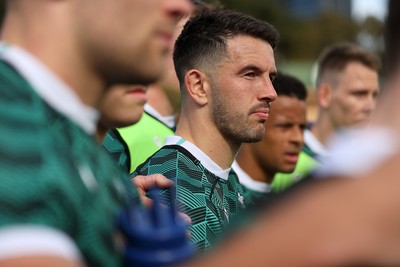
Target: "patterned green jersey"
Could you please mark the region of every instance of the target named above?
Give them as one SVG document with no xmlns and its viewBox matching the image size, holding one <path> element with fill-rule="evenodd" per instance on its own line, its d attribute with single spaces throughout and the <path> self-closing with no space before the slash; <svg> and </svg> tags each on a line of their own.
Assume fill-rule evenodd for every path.
<svg viewBox="0 0 400 267">
<path fill-rule="evenodd" d="M 160 173 L 174 181 L 175 185 L 172 196 L 176 195 L 177 199 L 176 205 L 181 211 L 190 216 L 192 223 L 190 228 L 192 241 L 194 242 L 198 253 L 202 253 L 206 251 L 216 244 L 224 229 L 235 216 L 246 206 L 243 197 L 243 189 L 239 182 L 235 173 L 232 169 L 223 170 L 218 166 L 198 148 L 193 144 L 177 136 L 167 137 L 167 145 L 163 147 L 137 168 L 133 175 L 144 175 Z M 162 201 L 168 205 L 171 205 L 171 189 L 162 191 Z"/>
<path fill-rule="evenodd" d="M 244 197 L 246 201 L 246 203 L 250 204 L 254 204 L 255 203 L 260 199 L 271 191 L 271 189 L 270 184 L 267 183 L 254 180 L 241 168 L 237 162 L 236 160 L 232 165 L 232 167 L 237 174 L 240 182 L 243 186 L 244 190 Z"/>
<path fill-rule="evenodd" d="M 3 233 L 15 225 L 32 226 L 44 226 L 50 229 L 55 229 L 71 238 L 82 255 L 87 266 L 105 267 L 120 266 L 121 254 L 114 241 L 115 229 L 114 222 L 116 214 L 130 196 L 135 197 L 136 192 L 119 168 L 106 152 L 98 145 L 92 137 L 74 122 L 54 109 L 38 95 L 35 89 L 7 63 L 0 61 L 0 167 L 0 229 Z M 57 89 L 51 86 L 51 90 Z"/>
<path fill-rule="evenodd" d="M 133 125 L 116 129 L 108 133 L 102 145 L 110 152 L 121 167 L 129 173 L 131 173 L 150 156 L 165 144 L 165 140 L 166 136 L 174 135 L 173 129 L 169 127 L 159 119 L 151 115 L 147 112 L 145 112 L 139 122 Z"/>
<path fill-rule="evenodd" d="M 129 149 L 124 140 L 121 136 L 117 129 L 111 129 L 107 134 L 103 142 L 103 146 L 111 155 L 115 161 L 126 173 L 130 173 L 130 163 L 131 165 Z"/>
</svg>

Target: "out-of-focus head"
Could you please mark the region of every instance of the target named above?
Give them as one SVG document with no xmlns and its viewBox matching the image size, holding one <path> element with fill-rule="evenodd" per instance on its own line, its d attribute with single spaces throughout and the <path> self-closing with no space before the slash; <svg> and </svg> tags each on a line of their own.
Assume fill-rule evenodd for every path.
<svg viewBox="0 0 400 267">
<path fill-rule="evenodd" d="M 222 135 L 238 143 L 260 141 L 264 133 L 264 125 L 268 115 L 269 103 L 277 97 L 272 85 L 272 79 L 276 72 L 274 52 L 279 37 L 275 28 L 270 24 L 239 12 L 221 9 L 202 13 L 190 19 L 185 25 L 175 44 L 173 57 L 176 72 L 180 83 L 182 98 L 182 108 L 195 106 L 199 110 L 206 110 L 214 125 Z M 192 103 L 197 104 L 190 105 L 186 102 Z"/>
<path fill-rule="evenodd" d="M 342 42 L 340 43 L 336 43 L 332 45 L 325 48 L 321 53 L 318 60 L 318 64 L 317 87 L 318 87 L 323 83 L 329 82 L 330 83 L 338 83 L 338 80 L 340 80 L 340 73 L 344 71 L 347 65 L 351 63 L 359 63 L 367 68 L 377 72 L 381 69 L 381 63 L 379 57 L 376 55 L 351 42 Z"/>
<path fill-rule="evenodd" d="M 398 101 L 400 92 L 400 34 L 399 36 L 398 31 L 400 20 L 400 1 L 388 0 L 387 13 L 384 30 L 385 30 L 385 50 L 384 61 L 385 65 L 384 78 L 384 86 L 382 92 L 380 103 L 374 117 L 373 122 L 374 126 L 378 125 L 380 128 L 383 124 L 386 127 L 393 129 L 394 133 L 399 132 L 400 126 L 398 122 L 397 115 L 399 111 L 399 105 Z"/>
<path fill-rule="evenodd" d="M 92 0 L 81 1 L 77 0 L 63 1 L 41 0 L 32 1 L 18 0 L 8 0 L 2 33 L 3 40 L 20 46 L 31 52 L 64 79 L 76 79 L 81 72 L 81 80 L 87 79 L 94 84 L 108 85 L 117 84 L 146 84 L 157 81 L 164 71 L 170 45 L 173 40 L 175 27 L 179 19 L 188 14 L 193 7 L 193 2 L 189 0 Z"/>
<path fill-rule="evenodd" d="M 202 1 L 193 0 L 194 6 L 190 13 L 186 16 L 182 17 L 179 21 L 175 29 L 174 38 L 174 42 L 171 43 L 170 50 L 170 56 L 167 61 L 167 68 L 165 73 L 161 80 L 158 83 L 166 93 L 169 99 L 173 105 L 175 110 L 178 110 L 180 107 L 180 91 L 179 84 L 174 67 L 173 58 L 173 52 L 175 41 L 180 34 L 185 24 L 191 16 L 197 15 L 205 11 L 215 10 L 221 7 L 218 3 L 206 3 Z"/>
<path fill-rule="evenodd" d="M 385 23 L 385 51 L 386 55 L 385 60 L 385 71 L 387 76 L 394 76 L 399 71 L 400 65 L 400 35 L 398 34 L 399 30 L 398 28 L 400 24 L 400 2 L 393 0 L 389 0 L 388 4 L 388 8 L 387 15 Z"/>
<path fill-rule="evenodd" d="M 345 42 L 335 44 L 326 48 L 321 54 L 318 62 L 317 89 L 317 99 L 320 107 L 320 111 L 326 114 L 333 128 L 337 129 L 339 128 L 367 124 L 371 117 L 372 112 L 375 111 L 377 98 L 379 91 L 379 80 L 378 73 L 381 64 L 379 57 L 352 43 Z"/>
<path fill-rule="evenodd" d="M 286 74 L 278 73 L 273 82 L 274 87 L 279 97 L 272 103 L 270 115 L 266 124 L 265 131 L 265 135 L 262 141 L 257 143 L 245 144 L 242 146 L 248 146 L 251 152 L 265 171 L 271 176 L 278 172 L 288 173 L 293 171 L 295 167 L 304 142 L 303 133 L 306 126 L 306 106 L 307 90 L 305 86 L 301 81 L 294 77 Z"/>
<path fill-rule="evenodd" d="M 274 80 L 273 81 L 273 85 L 278 96 L 278 98 L 282 96 L 292 97 L 302 101 L 305 102 L 307 98 L 307 89 L 303 82 L 291 75 L 286 74 L 281 72 L 278 72 Z"/>
<path fill-rule="evenodd" d="M 155 1 L 141 0 L 88 0 L 84 1 L 76 0 L 73 6 L 73 25 L 76 35 L 76 46 L 80 48 L 82 55 L 92 67 L 97 72 L 105 79 L 107 85 L 118 84 L 146 84 L 154 82 L 161 77 L 165 69 L 170 45 L 173 41 L 175 28 L 179 19 L 189 13 L 192 7 L 192 2 L 188 0 L 159 0 Z"/>
</svg>

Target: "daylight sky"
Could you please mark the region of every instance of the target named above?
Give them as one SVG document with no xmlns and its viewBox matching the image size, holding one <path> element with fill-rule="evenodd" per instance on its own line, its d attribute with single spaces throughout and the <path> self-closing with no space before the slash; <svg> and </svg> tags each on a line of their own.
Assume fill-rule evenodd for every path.
<svg viewBox="0 0 400 267">
<path fill-rule="evenodd" d="M 352 0 L 352 15 L 357 19 L 363 19 L 369 15 L 373 15 L 382 20 L 384 19 L 386 12 L 386 10 L 387 0 Z"/>
</svg>

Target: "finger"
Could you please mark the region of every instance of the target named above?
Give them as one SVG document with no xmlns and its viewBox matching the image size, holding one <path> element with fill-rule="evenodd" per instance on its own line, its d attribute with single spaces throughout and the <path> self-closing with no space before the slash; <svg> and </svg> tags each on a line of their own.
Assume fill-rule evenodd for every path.
<svg viewBox="0 0 400 267">
<path fill-rule="evenodd" d="M 167 188 L 173 185 L 173 181 L 160 174 L 153 174 L 147 176 L 139 175 L 133 178 L 132 177 L 132 181 L 136 187 L 138 187 L 144 190 L 144 191 L 148 191 L 151 188 L 157 186 L 161 188 Z"/>
<path fill-rule="evenodd" d="M 153 200 L 150 198 L 146 196 L 142 196 L 144 197 L 141 197 L 142 202 L 144 206 L 149 208 L 150 207 L 153 205 Z"/>
<path fill-rule="evenodd" d="M 152 202 L 146 195 L 146 192 L 150 190 L 152 188 L 156 186 L 162 188 L 167 188 L 173 185 L 173 181 L 160 174 L 153 174 L 147 176 L 139 175 L 131 179 L 131 181 L 137 189 L 138 193 L 139 196 L 142 202 L 145 206 L 150 206 Z"/>
<path fill-rule="evenodd" d="M 178 212 L 177 216 L 183 220 L 183 221 L 189 225 L 191 224 L 191 219 L 187 214 L 180 212 Z"/>
<path fill-rule="evenodd" d="M 155 175 L 151 175 L 150 179 L 154 179 L 154 181 L 155 185 L 162 188 L 166 188 L 171 187 L 174 183 L 173 181 L 165 177 L 164 175 L 160 174 L 153 174 Z"/>
<path fill-rule="evenodd" d="M 145 204 L 146 200 L 146 191 L 149 189 L 145 180 L 146 176 L 138 176 L 136 177 L 131 179 L 132 184 L 136 187 L 138 194 L 142 202 Z"/>
</svg>

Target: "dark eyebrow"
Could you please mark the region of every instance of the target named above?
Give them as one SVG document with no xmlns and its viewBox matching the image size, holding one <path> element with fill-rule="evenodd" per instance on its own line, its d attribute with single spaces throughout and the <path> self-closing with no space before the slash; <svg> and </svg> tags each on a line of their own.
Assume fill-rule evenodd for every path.
<svg viewBox="0 0 400 267">
<path fill-rule="evenodd" d="M 262 71 L 258 66 L 251 64 L 247 65 L 244 66 L 244 67 L 240 69 L 239 73 L 241 73 L 245 71 L 251 70 L 258 73 L 261 73 Z M 271 80 L 275 79 L 278 73 L 277 70 L 272 71 L 274 72 L 269 73 L 269 77 L 271 77 Z"/>
<path fill-rule="evenodd" d="M 251 65 L 245 65 L 242 69 L 241 67 L 240 72 L 246 71 L 247 70 L 251 70 L 260 72 L 261 70 L 260 68 L 254 65 L 250 64 Z"/>
</svg>

